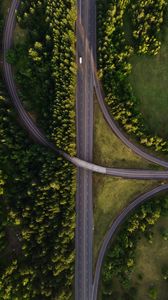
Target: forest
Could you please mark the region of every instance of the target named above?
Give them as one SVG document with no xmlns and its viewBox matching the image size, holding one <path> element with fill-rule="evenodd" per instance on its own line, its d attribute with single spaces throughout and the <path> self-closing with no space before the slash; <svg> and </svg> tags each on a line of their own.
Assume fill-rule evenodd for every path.
<svg viewBox="0 0 168 300">
<path fill-rule="evenodd" d="M 18 300 L 23 299 L 30 300 L 35 299 L 39 300 L 52 299 L 66 300 L 72 298 L 72 286 L 74 278 L 74 260 L 75 256 L 74 249 L 76 172 L 70 163 L 41 146 L 32 141 L 30 136 L 23 130 L 9 98 L 3 81 L 1 68 L 0 89 L 0 134 L 1 138 L 0 157 L 1 162 L 0 181 L 0 272 L 0 299 Z M 6 57 L 13 64 L 15 79 L 19 88 L 19 94 L 25 105 L 30 108 L 29 113 L 35 116 L 38 123 L 57 146 L 65 150 L 71 154 L 75 154 L 75 115 L 74 111 L 75 101 L 75 74 L 74 43 L 75 39 L 74 28 L 76 13 L 73 0 L 67 1 L 27 1 L 23 1 L 17 15 L 19 25 L 26 33 L 23 41 L 17 41 Z M 4 22 L 1 14 L 1 38 Z"/>
<path fill-rule="evenodd" d="M 105 94 L 105 100 L 110 111 L 114 118 L 129 135 L 141 144 L 157 152 L 163 153 L 168 153 L 168 140 L 158 135 L 153 135 L 145 124 L 142 113 L 138 109 L 138 101 L 129 80 L 132 68 L 131 62 L 131 58 L 134 54 L 139 57 L 145 55 L 150 57 L 158 55 L 161 47 L 161 31 L 163 27 L 164 21 L 167 16 L 167 6 L 168 2 L 165 0 L 146 0 L 142 1 L 130 0 L 109 0 L 105 2 L 102 0 L 97 0 L 97 46 L 98 74 L 103 86 Z M 128 218 L 110 245 L 106 255 L 102 271 L 102 283 L 100 295 L 100 299 L 111 299 L 132 300 L 137 299 L 137 289 L 132 285 L 131 276 L 136 265 L 136 253 L 138 241 L 145 237 L 152 244 L 153 227 L 162 216 L 168 216 L 168 197 L 164 195 L 156 200 L 152 200 L 142 206 Z M 147 299 L 158 299 L 155 287 L 150 287 Z M 167 281 L 167 264 L 162 269 L 162 279 Z M 163 239 L 167 240 L 167 229 L 162 232 Z M 121 296 L 118 292 L 121 288 L 126 292 Z"/>
<path fill-rule="evenodd" d="M 143 145 L 148 147 L 158 152 L 168 152 L 168 144 L 167 140 L 160 136 L 151 134 L 146 125 L 141 114 L 137 108 L 138 99 L 134 95 L 132 87 L 128 79 L 131 72 L 132 66 L 130 62 L 130 59 L 133 54 L 154 56 L 158 54 L 161 44 L 159 32 L 160 33 L 167 10 L 167 0 L 155 0 L 157 1 L 149 0 L 144 1 L 128 0 L 123 1 L 121 0 L 108 0 L 105 5 L 103 0 L 97 0 L 97 21 L 98 25 L 97 30 L 98 44 L 97 48 L 98 58 L 99 76 L 102 81 L 106 97 L 106 102 L 111 112 L 115 119 L 125 130 L 128 133 Z M 126 19 L 129 19 L 130 25 L 129 32 L 126 33 L 125 26 Z"/>
</svg>

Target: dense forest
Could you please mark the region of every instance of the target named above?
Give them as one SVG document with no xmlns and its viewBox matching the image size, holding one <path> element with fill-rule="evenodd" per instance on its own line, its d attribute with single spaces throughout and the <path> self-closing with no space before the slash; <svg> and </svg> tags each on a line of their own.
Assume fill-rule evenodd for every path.
<svg viewBox="0 0 168 300">
<path fill-rule="evenodd" d="M 20 126 L 18 117 L 15 113 L 4 86 L 1 71 L 0 86 L 0 133 L 1 137 L 0 158 L 1 162 L 0 181 L 0 230 L 0 299 L 18 300 L 23 299 L 53 299 L 66 300 L 72 298 L 72 288 L 74 273 L 74 240 L 75 218 L 75 186 L 76 176 L 75 169 L 68 162 L 41 146 L 35 144 Z M 8 54 L 7 58 L 13 65 L 21 99 L 31 109 L 30 113 L 35 115 L 39 124 L 43 125 L 43 129 L 55 144 L 71 154 L 75 154 L 75 126 L 74 113 L 75 99 L 74 95 L 75 91 L 74 38 L 74 25 L 76 14 L 73 0 L 67 1 L 23 1 L 18 12 L 18 24 L 26 32 L 23 41 L 18 41 Z M 1 38 L 3 26 L 1 14 Z"/>
<path fill-rule="evenodd" d="M 7 57 L 8 61 L 15 66 L 15 72 L 16 82 L 20 85 L 22 98 L 30 111 L 34 114 L 37 121 L 52 140 L 54 140 L 57 146 L 72 155 L 75 155 L 75 94 L 76 76 L 75 53 L 75 36 L 74 32 L 75 28 L 76 13 L 75 0 L 59 1 L 42 0 L 35 4 L 34 1 L 27 1 L 21 2 L 17 18 L 19 26 L 18 34 L 21 29 L 23 39 L 16 39 L 13 49 L 10 50 Z"/>
<path fill-rule="evenodd" d="M 137 100 L 135 96 L 131 85 L 128 79 L 131 72 L 132 66 L 130 62 L 130 57 L 134 54 L 142 55 L 144 54 L 154 56 L 158 54 L 161 45 L 160 36 L 159 34 L 163 24 L 167 9 L 167 1 L 153 0 L 140 1 L 132 0 L 108 0 L 105 5 L 103 0 L 97 0 L 97 20 L 98 24 L 97 28 L 98 44 L 97 48 L 98 52 L 98 56 L 99 76 L 102 81 L 107 103 L 113 116 L 126 131 L 137 139 L 141 144 L 151 148 L 156 151 L 164 152 L 168 152 L 168 142 L 161 137 L 156 135 L 151 135 L 147 127 L 144 123 L 143 117 L 137 108 Z M 130 23 L 129 34 L 125 29 L 125 23 L 128 18 Z"/>
</svg>

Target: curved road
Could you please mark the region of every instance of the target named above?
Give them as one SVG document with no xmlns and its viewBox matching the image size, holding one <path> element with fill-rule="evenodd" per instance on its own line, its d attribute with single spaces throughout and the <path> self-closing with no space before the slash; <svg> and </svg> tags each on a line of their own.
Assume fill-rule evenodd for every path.
<svg viewBox="0 0 168 300">
<path fill-rule="evenodd" d="M 6 62 L 5 56 L 7 52 L 11 47 L 13 42 L 13 33 L 15 26 L 16 21 L 15 12 L 20 4 L 20 0 L 13 0 L 10 8 L 8 16 L 6 21 L 6 25 L 4 30 L 3 51 L 3 60 L 4 74 L 7 87 L 12 100 L 15 107 L 25 128 L 29 131 L 32 137 L 36 139 L 39 143 L 44 145 L 55 151 L 57 154 L 61 155 L 65 158 L 71 162 L 76 166 L 79 167 L 96 172 L 113 176 L 125 178 L 148 179 L 163 179 L 168 178 L 168 171 L 139 170 L 122 169 L 102 167 L 75 157 L 71 157 L 64 152 L 56 148 L 53 143 L 48 140 L 43 133 L 37 126 L 25 110 L 18 96 L 16 88 L 14 81 L 13 76 L 11 65 Z M 95 80 L 96 88 L 99 97 L 103 102 L 103 98 L 100 90 L 100 86 L 97 80 Z M 163 162 L 158 159 L 157 163 L 168 167 L 168 163 Z M 153 161 L 152 157 L 150 160 Z M 114 122 L 113 125 L 114 128 Z"/>
<path fill-rule="evenodd" d="M 98 101 L 105 119 L 113 131 L 122 142 L 129 148 L 137 154 L 145 159 L 154 163 L 162 166 L 168 168 L 168 162 L 154 156 L 144 151 L 138 146 L 137 146 L 130 141 L 124 132 L 120 129 L 118 124 L 115 121 L 112 116 L 109 112 L 103 96 L 103 94 L 101 91 L 100 83 L 97 78 L 97 76 L 94 71 L 94 80 L 96 93 Z"/>
<path fill-rule="evenodd" d="M 90 61 L 92 68 L 93 75 L 94 81 L 94 85 L 97 98 L 102 112 L 104 116 L 104 117 L 114 133 L 118 136 L 121 141 L 129 148 L 137 154 L 145 159 L 154 163 L 162 166 L 168 168 L 168 162 L 162 159 L 158 158 L 151 154 L 147 153 L 143 150 L 141 148 L 138 144 L 138 146 L 131 142 L 128 137 L 121 129 L 118 124 L 110 113 L 108 109 L 108 107 L 105 102 L 104 95 L 101 86 L 99 78 L 98 80 L 95 58 L 94 59 L 95 56 L 89 47 L 89 41 L 88 43 L 87 50 Z M 77 22 L 78 27 L 82 36 L 84 36 L 84 30 L 81 24 L 82 23 Z M 93 23 L 93 24 L 95 28 L 92 28 L 93 32 L 96 31 L 96 22 Z M 93 36 L 93 44 L 97 42 L 96 41 L 94 35 Z M 96 49 L 96 45 L 92 45 L 93 48 Z"/>
<path fill-rule="evenodd" d="M 12 45 L 13 39 L 13 33 L 15 26 L 15 10 L 19 7 L 20 0 L 13 0 L 8 15 L 4 32 L 3 48 L 4 58 L 3 57 L 4 75 L 10 96 L 23 124 L 30 133 L 32 137 L 36 139 L 39 143 L 44 145 L 55 151 L 57 154 L 61 155 L 78 167 L 101 173 L 125 178 L 148 179 L 164 179 L 168 178 L 168 171 L 139 170 L 135 170 L 111 168 L 107 168 L 90 163 L 75 157 L 71 157 L 67 154 L 60 150 L 56 149 L 53 143 L 48 140 L 40 129 L 36 125 L 23 107 L 21 102 L 17 94 L 17 92 L 13 77 L 11 65 L 6 62 L 5 55 Z M 168 184 L 163 186 L 160 186 L 145 194 L 139 197 L 126 208 L 122 212 L 112 225 L 105 238 L 98 258 L 93 286 L 92 300 L 96 300 L 99 279 L 101 267 L 104 255 L 109 242 L 113 235 L 129 213 L 134 209 L 153 195 L 161 191 L 168 189 Z M 118 127 L 110 115 L 104 101 L 103 93 L 102 93 L 99 81 L 98 82 L 94 61 L 90 50 L 90 61 L 91 63 L 97 97 L 104 115 L 110 126 L 117 136 L 129 147 L 138 154 L 148 160 L 165 167 L 168 167 L 168 163 L 162 160 L 144 152 L 128 140 Z"/>
<path fill-rule="evenodd" d="M 160 158 L 158 158 L 153 155 L 148 153 L 141 149 L 141 147 L 136 145 L 132 142 L 129 140 L 128 136 L 124 133 L 108 110 L 108 106 L 106 105 L 103 93 L 100 82 L 97 75 L 97 70 L 95 60 L 93 56 L 93 54 L 90 48 L 89 47 L 89 42 L 86 44 L 88 44 L 87 49 L 89 59 L 90 57 L 90 61 L 92 68 L 93 75 L 94 81 L 94 85 L 97 98 L 102 112 L 104 117 L 111 128 L 112 130 L 121 141 L 129 148 L 137 154 L 147 160 L 164 167 L 168 168 L 168 162 Z M 82 26 L 78 21 L 77 23 L 78 27 L 82 36 L 84 36 L 84 30 Z"/>
<path fill-rule="evenodd" d="M 113 237 L 117 230 L 124 221 L 128 215 L 132 212 L 141 204 L 147 201 L 148 199 L 162 191 L 168 190 L 168 184 L 166 184 L 157 187 L 150 191 L 142 195 L 137 198 L 125 208 L 115 220 L 108 231 L 105 237 L 100 250 L 96 265 L 94 280 L 93 285 L 92 296 L 92 300 L 97 300 L 99 282 L 101 270 L 102 265 L 104 256 L 110 241 Z"/>
</svg>

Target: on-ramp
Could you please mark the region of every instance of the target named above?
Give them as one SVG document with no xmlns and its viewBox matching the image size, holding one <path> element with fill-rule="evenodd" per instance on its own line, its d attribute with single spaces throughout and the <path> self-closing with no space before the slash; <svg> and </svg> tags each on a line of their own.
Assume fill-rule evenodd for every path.
<svg viewBox="0 0 168 300">
<path fill-rule="evenodd" d="M 164 184 L 166 185 L 161 185 L 149 191 L 142 195 L 137 198 L 125 208 L 123 210 L 120 214 L 115 220 L 108 231 L 105 236 L 100 250 L 99 253 L 96 265 L 94 280 L 93 285 L 92 295 L 92 299 L 90 300 L 97 300 L 99 282 L 101 270 L 104 257 L 105 254 L 108 247 L 109 243 L 113 237 L 116 232 L 124 221 L 130 214 L 132 212 L 139 206 L 143 203 L 150 199 L 153 196 L 163 191 L 168 190 L 168 184 Z"/>
</svg>

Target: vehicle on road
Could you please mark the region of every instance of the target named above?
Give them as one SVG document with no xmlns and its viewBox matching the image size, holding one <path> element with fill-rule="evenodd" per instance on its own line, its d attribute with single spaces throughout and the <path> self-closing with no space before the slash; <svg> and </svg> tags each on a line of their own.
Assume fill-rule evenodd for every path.
<svg viewBox="0 0 168 300">
<path fill-rule="evenodd" d="M 82 57 L 80 55 L 79 59 L 79 63 L 82 64 Z"/>
</svg>

